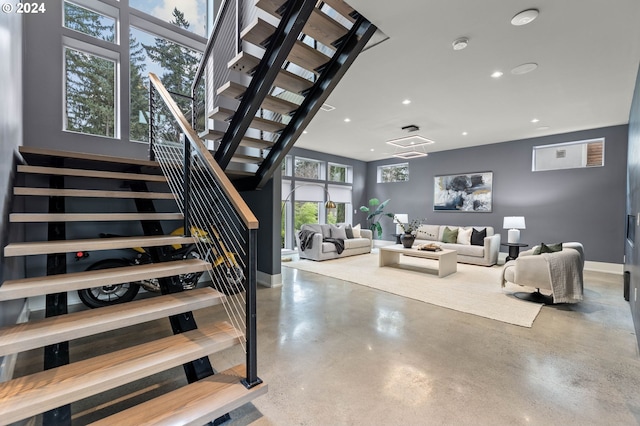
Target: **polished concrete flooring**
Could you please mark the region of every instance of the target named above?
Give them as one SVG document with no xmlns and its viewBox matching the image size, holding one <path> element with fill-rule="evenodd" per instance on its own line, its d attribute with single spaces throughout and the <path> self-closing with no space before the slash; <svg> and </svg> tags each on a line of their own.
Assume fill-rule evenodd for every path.
<svg viewBox="0 0 640 426">
<path fill-rule="evenodd" d="M 577 305 L 545 306 L 530 329 L 458 312 L 310 273 L 283 268 L 283 287 L 258 289 L 259 375 L 269 386 L 269 393 L 231 413 L 231 425 L 640 425 L 640 359 L 628 303 L 622 298 L 622 280 L 620 276 L 593 272 L 585 272 L 585 301 Z M 121 403 L 117 393 L 74 404 L 75 424 L 84 424 Z M 156 377 L 157 383 L 146 382 L 130 392 L 134 397 L 159 393 L 184 380 L 180 368 Z M 235 349 L 212 358 L 215 367 L 222 369 L 242 361 L 244 356 Z M 140 339 L 139 333 L 132 329 L 129 335 L 116 335 L 102 344 L 112 346 L 128 339 Z M 19 360 L 18 370 L 27 371 L 39 355 L 34 353 Z M 82 340 L 73 347 L 95 350 L 95 342 Z M 142 338 L 153 337 L 154 332 L 145 329 Z M 166 325 L 159 325 L 157 333 L 166 332 Z M 199 317 L 200 323 L 213 318 Z"/>
</svg>

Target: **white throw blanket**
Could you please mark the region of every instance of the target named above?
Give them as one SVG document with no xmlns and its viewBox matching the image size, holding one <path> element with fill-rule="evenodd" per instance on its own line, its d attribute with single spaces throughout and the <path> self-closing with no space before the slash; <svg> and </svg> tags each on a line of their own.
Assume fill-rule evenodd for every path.
<svg viewBox="0 0 640 426">
<path fill-rule="evenodd" d="M 549 266 L 549 274 L 552 287 L 554 303 L 577 303 L 583 300 L 583 273 L 581 260 L 579 255 L 573 250 L 567 249 L 557 253 L 545 253 L 541 254 L 545 259 Z"/>
</svg>

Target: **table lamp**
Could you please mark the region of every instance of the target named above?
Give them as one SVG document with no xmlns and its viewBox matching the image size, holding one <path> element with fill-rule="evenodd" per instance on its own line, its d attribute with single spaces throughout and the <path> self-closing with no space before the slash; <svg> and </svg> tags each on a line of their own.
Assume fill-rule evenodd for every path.
<svg viewBox="0 0 640 426">
<path fill-rule="evenodd" d="M 509 217 L 504 217 L 503 228 L 508 230 L 508 243 L 520 243 L 520 229 L 526 229 L 525 224 L 525 218 L 521 216 L 507 216 Z"/>
</svg>

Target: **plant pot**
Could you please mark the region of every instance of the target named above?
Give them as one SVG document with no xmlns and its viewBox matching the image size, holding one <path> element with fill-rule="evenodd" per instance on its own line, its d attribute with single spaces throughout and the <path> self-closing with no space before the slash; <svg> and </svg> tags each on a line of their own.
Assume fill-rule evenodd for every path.
<svg viewBox="0 0 640 426">
<path fill-rule="evenodd" d="M 400 238 L 401 242 L 405 248 L 411 248 L 415 240 L 415 236 L 410 233 L 405 233 L 400 236 Z"/>
</svg>

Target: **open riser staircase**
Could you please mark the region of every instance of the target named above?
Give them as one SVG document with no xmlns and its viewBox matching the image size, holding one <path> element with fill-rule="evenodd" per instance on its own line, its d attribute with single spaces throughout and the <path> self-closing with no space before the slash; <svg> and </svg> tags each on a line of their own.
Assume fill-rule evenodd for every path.
<svg viewBox="0 0 640 426">
<path fill-rule="evenodd" d="M 195 244 L 200 236 L 172 235 L 161 230 L 165 227 L 173 229 L 183 224 L 183 219 L 157 162 L 22 147 L 20 151 L 25 161 L 17 169 L 25 184 L 14 187 L 14 196 L 23 198 L 30 210 L 13 212 L 10 216 L 12 226 L 40 227 L 47 232 L 38 241 L 14 242 L 4 247 L 4 257 L 25 256 L 34 265 L 46 262 L 46 274 L 4 282 L 0 287 L 0 301 L 46 296 L 46 318 L 0 329 L 0 357 L 37 349 L 44 351 L 44 365 L 42 371 L 0 383 L 0 425 L 9 424 L 41 414 L 43 424 L 72 424 L 74 402 L 103 393 L 182 365 L 190 384 L 101 420 L 96 424 L 206 424 L 266 392 L 266 385 L 247 387 L 241 383 L 246 373 L 243 363 L 217 373 L 211 363 L 217 352 L 245 344 L 245 331 L 228 321 L 211 322 L 199 327 L 192 314 L 226 318 L 225 304 L 236 296 L 228 296 L 209 285 L 183 291 L 177 276 L 209 271 L 212 280 L 217 280 L 209 258 L 160 259 L 152 263 L 86 271 L 66 262 L 69 253 L 88 252 L 96 256 L 119 257 L 107 251 L 142 247 L 159 257 L 176 247 Z M 67 292 L 153 279 L 158 279 L 163 294 L 95 309 L 68 310 Z M 141 334 L 150 322 L 164 319 L 169 322 L 174 335 L 164 335 L 152 340 L 85 359 L 78 359 L 73 350 L 78 339 L 104 334 L 127 327 L 140 329 Z M 125 229 L 141 229 L 140 235 L 106 238 L 68 238 L 87 226 L 99 233 L 126 222 Z M 157 212 L 154 204 L 162 206 Z"/>
<path fill-rule="evenodd" d="M 373 25 L 342 0 L 238 0 L 223 2 L 216 27 L 228 30 L 213 33 L 193 87 L 195 105 L 207 105 L 200 109 L 205 117 L 198 117 L 193 124 L 201 137 L 208 140 L 208 148 L 215 152 L 214 157 L 239 190 L 251 190 L 263 187 L 273 174 L 296 141 L 376 30 Z M 237 31 L 238 37 L 228 37 L 228 31 Z"/>
</svg>

